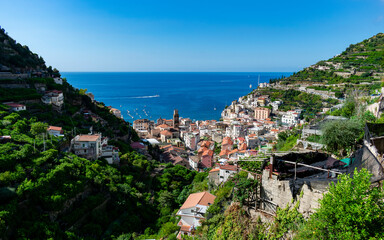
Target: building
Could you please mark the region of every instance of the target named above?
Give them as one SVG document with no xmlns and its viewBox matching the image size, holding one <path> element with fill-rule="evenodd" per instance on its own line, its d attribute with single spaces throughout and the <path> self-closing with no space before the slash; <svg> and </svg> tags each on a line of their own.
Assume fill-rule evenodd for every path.
<svg viewBox="0 0 384 240">
<path fill-rule="evenodd" d="M 64 96 L 62 91 L 56 90 L 52 90 L 50 91 L 46 91 L 44 96 L 41 99 L 44 104 L 52 105 L 54 107 L 61 109 L 61 108 L 64 103 Z"/>
<path fill-rule="evenodd" d="M 111 164 L 118 164 L 120 163 L 119 154 L 119 148 L 115 147 L 111 145 L 106 145 L 106 144 L 102 146 L 102 153 L 101 157 L 105 158 L 108 163 Z"/>
<path fill-rule="evenodd" d="M 292 125 L 296 125 L 299 121 L 299 113 L 298 113 L 295 111 L 287 111 L 286 114 L 285 113 L 282 117 L 282 120 L 281 120 L 283 124 Z"/>
<path fill-rule="evenodd" d="M 233 146 L 233 142 L 230 137 L 224 137 L 223 139 L 222 146 L 222 150 L 226 150 L 231 151 Z"/>
<path fill-rule="evenodd" d="M 164 130 L 160 132 L 160 134 L 161 142 L 166 143 L 168 139 L 171 139 L 172 137 L 172 132 L 168 130 Z"/>
<path fill-rule="evenodd" d="M 209 150 L 205 150 L 202 155 L 201 160 L 201 164 L 203 168 L 210 168 L 212 167 L 213 155 L 214 154 L 213 150 L 207 149 Z"/>
<path fill-rule="evenodd" d="M 47 130 L 48 134 L 51 135 L 58 137 L 59 136 L 64 136 L 63 133 L 62 127 L 53 126 L 49 126 Z"/>
<path fill-rule="evenodd" d="M 200 135 L 199 132 L 195 132 L 193 133 L 187 133 L 184 137 L 185 146 L 191 150 L 195 150 L 197 149 L 197 145 L 200 139 Z"/>
<path fill-rule="evenodd" d="M 179 126 L 179 117 L 178 110 L 176 109 L 174 110 L 173 119 L 173 126 L 174 128 L 178 128 Z"/>
<path fill-rule="evenodd" d="M 71 141 L 71 150 L 77 155 L 81 157 L 83 157 L 90 160 L 95 160 L 102 156 L 102 138 L 101 134 L 90 134 L 88 135 L 78 135 L 74 138 Z"/>
<path fill-rule="evenodd" d="M 255 119 L 262 120 L 266 119 L 270 117 L 271 110 L 269 108 L 257 107 L 254 110 L 255 115 Z"/>
<path fill-rule="evenodd" d="M 133 122 L 133 128 L 138 132 L 142 132 L 149 133 L 153 127 L 155 123 L 147 119 L 138 119 Z"/>
<path fill-rule="evenodd" d="M 213 204 L 216 197 L 208 192 L 201 192 L 199 193 L 190 194 L 187 199 L 181 207 L 177 213 L 177 215 L 181 217 L 177 225 L 181 227 L 177 237 L 180 240 L 184 234 L 189 236 L 193 235 L 196 228 L 201 225 L 201 220 L 205 219 L 205 214 L 209 206 Z"/>
<path fill-rule="evenodd" d="M 13 111 L 17 111 L 15 112 L 22 111 L 26 110 L 26 106 L 25 105 L 12 102 L 7 102 L 9 103 L 2 103 L 5 105 L 9 106 L 12 112 Z"/>
<path fill-rule="evenodd" d="M 113 115 L 114 115 L 119 118 L 122 118 L 121 111 L 119 109 L 113 108 L 111 106 L 110 111 Z"/>
<path fill-rule="evenodd" d="M 200 160 L 199 162 L 199 157 L 197 156 L 189 156 L 189 164 L 192 169 L 197 170 L 198 170 L 199 164 Z"/>
<path fill-rule="evenodd" d="M 238 172 L 238 169 L 236 165 L 231 165 L 227 164 L 227 165 L 220 166 L 220 170 L 219 174 L 220 182 L 225 182 L 229 179 L 228 178 L 234 175 Z"/>
<path fill-rule="evenodd" d="M 209 171 L 209 176 L 208 174 L 209 182 L 212 184 L 219 185 L 220 183 L 220 169 L 218 168 L 214 169 L 213 169 Z"/>
</svg>

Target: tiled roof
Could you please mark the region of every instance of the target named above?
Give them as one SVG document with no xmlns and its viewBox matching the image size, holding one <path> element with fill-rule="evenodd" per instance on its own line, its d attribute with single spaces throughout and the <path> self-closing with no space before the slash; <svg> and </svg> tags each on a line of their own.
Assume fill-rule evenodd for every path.
<svg viewBox="0 0 384 240">
<path fill-rule="evenodd" d="M 194 207 L 197 205 L 210 206 L 214 201 L 216 197 L 208 192 L 202 192 L 198 193 L 190 194 L 187 199 L 181 207 L 180 209 L 184 209 Z"/>
<path fill-rule="evenodd" d="M 81 142 L 82 141 L 86 142 L 91 141 L 97 141 L 100 137 L 101 139 L 101 136 L 97 134 L 93 134 L 95 135 L 80 135 L 78 136 L 78 140 L 76 140 Z"/>
<path fill-rule="evenodd" d="M 57 131 L 62 131 L 62 127 L 53 126 L 49 126 L 47 130 L 50 131 L 50 130 Z"/>
<path fill-rule="evenodd" d="M 221 151 L 219 155 L 220 156 L 225 156 L 223 155 L 227 156 L 228 155 L 230 151 L 226 149 L 225 149 Z"/>
<path fill-rule="evenodd" d="M 191 226 L 187 225 L 182 225 L 180 229 L 180 231 L 186 232 L 190 232 L 191 230 Z"/>
<path fill-rule="evenodd" d="M 213 156 L 214 153 L 213 150 L 207 150 L 203 152 L 203 156 L 208 156 L 206 155 Z"/>
<path fill-rule="evenodd" d="M 231 165 L 227 164 L 227 165 L 220 166 L 220 169 L 223 170 L 233 171 L 237 171 L 237 169 L 238 169 L 236 165 Z"/>
<path fill-rule="evenodd" d="M 160 132 L 161 135 L 170 136 L 172 136 L 172 133 L 171 132 L 167 130 L 164 130 Z"/>
<path fill-rule="evenodd" d="M 229 155 L 234 153 L 238 152 L 238 149 L 235 149 L 231 151 L 230 150 Z"/>
<path fill-rule="evenodd" d="M 214 172 L 220 171 L 220 169 L 218 168 L 214 169 L 213 169 L 209 171 L 209 173 Z"/>
<path fill-rule="evenodd" d="M 12 107 L 23 107 L 26 105 L 10 102 L 12 103 L 3 103 L 6 105 Z"/>
<path fill-rule="evenodd" d="M 228 145 L 226 144 L 233 145 L 233 142 L 230 137 L 224 137 L 222 144 L 223 145 Z"/>
</svg>

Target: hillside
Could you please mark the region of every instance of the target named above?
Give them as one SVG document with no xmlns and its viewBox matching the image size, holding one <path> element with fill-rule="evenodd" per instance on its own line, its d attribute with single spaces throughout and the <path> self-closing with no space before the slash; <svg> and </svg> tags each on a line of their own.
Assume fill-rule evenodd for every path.
<svg viewBox="0 0 384 240">
<path fill-rule="evenodd" d="M 176 226 L 172 214 L 184 201 L 193 187 L 193 181 L 201 182 L 202 176 L 183 167 L 161 164 L 156 159 L 159 150 L 149 145 L 146 155 L 141 154 L 131 148 L 130 143 L 138 140 L 137 134 L 128 123 L 112 114 L 109 108 L 101 102 L 94 101 L 82 90 L 76 89 L 64 79 L 53 79 L 61 73 L 51 74 L 42 59 L 7 36 L 2 29 L 1 34 L 1 63 L 14 71 L 30 71 L 47 69 L 47 77 L 34 77 L 23 79 L 0 79 L 0 239 L 110 239 L 125 233 L 128 239 L 142 233 L 160 232 L 160 236 L 167 236 L 173 233 Z M 91 161 L 75 155 L 70 151 L 71 141 L 77 134 L 88 134 L 92 131 L 108 138 L 108 145 L 118 147 L 120 164 L 109 164 L 104 157 Z M 63 94 L 62 106 L 58 107 L 46 101 L 47 93 Z M 14 111 L 4 103 L 12 101 L 24 105 L 26 110 Z M 62 127 L 62 135 L 58 136 L 48 134 L 47 130 L 48 126 Z"/>
<path fill-rule="evenodd" d="M 46 74 L 55 75 L 59 76 L 59 72 L 51 67 L 47 67 L 43 58 L 37 54 L 30 51 L 29 47 L 18 43 L 6 33 L 4 29 L 0 27 L 0 72 L 25 73 L 40 74 L 38 75 Z"/>
<path fill-rule="evenodd" d="M 342 53 L 330 59 L 321 61 L 296 73 L 289 77 L 278 80 L 282 84 L 289 84 L 310 82 L 311 83 L 325 83 L 329 84 L 340 83 L 351 83 L 370 82 L 381 79 L 384 75 L 384 33 L 378 33 L 378 34 L 359 43 L 352 44 Z"/>
</svg>

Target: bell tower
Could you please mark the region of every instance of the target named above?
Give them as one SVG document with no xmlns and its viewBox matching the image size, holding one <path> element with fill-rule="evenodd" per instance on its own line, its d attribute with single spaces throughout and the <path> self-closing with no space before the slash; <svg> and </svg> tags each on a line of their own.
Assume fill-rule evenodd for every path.
<svg viewBox="0 0 384 240">
<path fill-rule="evenodd" d="M 174 110 L 173 119 L 173 126 L 174 128 L 178 128 L 179 126 L 179 117 L 178 110 L 176 109 Z"/>
</svg>

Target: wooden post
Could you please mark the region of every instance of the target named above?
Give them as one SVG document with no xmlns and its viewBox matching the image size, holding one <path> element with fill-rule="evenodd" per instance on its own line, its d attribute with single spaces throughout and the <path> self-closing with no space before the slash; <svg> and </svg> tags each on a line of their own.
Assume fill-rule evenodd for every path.
<svg viewBox="0 0 384 240">
<path fill-rule="evenodd" d="M 298 179 L 297 178 L 297 158 L 295 162 L 295 167 L 294 180 Z"/>
</svg>

